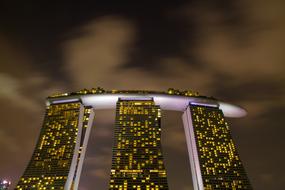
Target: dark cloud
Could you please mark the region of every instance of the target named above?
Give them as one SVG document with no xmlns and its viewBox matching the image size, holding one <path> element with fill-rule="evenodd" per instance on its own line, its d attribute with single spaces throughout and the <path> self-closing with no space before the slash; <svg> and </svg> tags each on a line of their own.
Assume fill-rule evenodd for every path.
<svg viewBox="0 0 285 190">
<path fill-rule="evenodd" d="M 278 105 L 272 107 L 266 107 L 264 111 L 259 115 L 249 114 L 248 119 L 236 120 L 230 120 L 232 124 L 232 134 L 236 143 L 239 145 L 238 148 L 242 160 L 247 170 L 249 177 L 253 184 L 256 189 L 279 189 L 281 184 L 284 179 L 284 175 L 283 172 L 284 168 L 282 164 L 280 164 L 284 158 L 284 154 L 281 150 L 284 145 L 283 134 L 281 131 L 283 131 L 282 124 L 284 122 L 283 115 L 284 111 L 284 106 Z M 246 129 L 242 129 L 242 128 L 246 126 Z"/>
<path fill-rule="evenodd" d="M 16 37 L 18 42 L 23 43 L 33 55 L 34 59 L 33 63 L 35 67 L 42 69 L 54 78 L 64 79 L 69 83 L 69 77 L 65 74 L 60 44 L 67 39 L 74 37 L 80 37 L 80 33 L 69 32 L 95 19 L 103 16 L 114 15 L 122 16 L 134 21 L 137 28 L 137 38 L 134 47 L 130 53 L 130 60 L 125 62 L 124 67 L 135 67 L 144 68 L 148 70 L 161 70 L 159 59 L 162 57 L 183 57 L 187 60 L 188 64 L 193 64 L 199 67 L 201 62 L 197 56 L 187 50 L 193 50 L 199 41 L 200 34 L 199 25 L 196 19 L 202 17 L 205 13 L 212 17 L 213 13 L 219 15 L 219 20 L 222 26 L 232 26 L 242 28 L 246 28 L 243 21 L 245 20 L 239 3 L 231 1 L 222 1 L 218 2 L 206 1 L 184 1 L 142 2 L 129 2 L 125 3 L 109 2 L 96 2 L 80 4 L 62 2 L 55 5 L 48 3 L 39 3 L 28 4 L 23 2 L 15 6 L 11 3 L 3 3 L 1 14 L 2 30 L 6 35 Z M 184 11 L 192 13 L 189 18 L 172 14 L 172 12 L 180 12 L 184 6 L 190 7 Z M 196 16 L 191 12 L 196 9 L 201 11 Z"/>
</svg>

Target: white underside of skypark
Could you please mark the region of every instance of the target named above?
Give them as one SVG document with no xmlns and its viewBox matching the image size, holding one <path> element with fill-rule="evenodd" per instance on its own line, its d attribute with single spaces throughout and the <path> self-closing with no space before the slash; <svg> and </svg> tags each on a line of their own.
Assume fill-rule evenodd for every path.
<svg viewBox="0 0 285 190">
<path fill-rule="evenodd" d="M 136 99 L 146 99 L 153 98 L 154 102 L 161 107 L 162 110 L 166 110 L 179 111 L 184 112 L 189 104 L 196 104 L 208 106 L 219 107 L 223 112 L 225 117 L 232 117 L 237 118 L 245 116 L 247 114 L 246 110 L 238 106 L 228 103 L 211 99 L 199 97 L 190 97 L 173 95 L 161 94 L 125 94 L 119 93 L 121 94 L 89 94 L 77 96 L 69 96 L 56 98 L 52 98 L 48 99 L 48 103 L 59 103 L 75 101 L 81 99 L 82 103 L 86 106 L 92 106 L 95 110 L 112 109 L 116 109 L 116 103 L 119 98 Z"/>
</svg>

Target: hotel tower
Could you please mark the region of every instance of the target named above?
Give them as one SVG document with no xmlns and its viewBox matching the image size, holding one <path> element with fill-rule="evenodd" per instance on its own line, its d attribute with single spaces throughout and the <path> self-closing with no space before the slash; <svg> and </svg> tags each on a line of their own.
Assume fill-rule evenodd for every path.
<svg viewBox="0 0 285 190">
<path fill-rule="evenodd" d="M 165 92 L 149 91 L 122 91 L 115 90 L 107 91 L 101 88 L 87 90 L 85 89 L 77 92 L 58 94 L 48 97 L 46 103 L 46 110 L 43 125 L 33 155 L 16 187 L 17 190 L 77 190 L 89 137 L 95 113 L 103 109 L 116 109 L 114 132 L 109 188 L 111 190 L 124 190 L 128 189 L 149 190 L 168 190 L 167 171 L 164 162 L 161 141 L 161 132 L 163 128 L 161 124 L 161 111 L 166 110 L 172 110 L 182 112 L 182 117 L 188 150 L 189 162 L 192 173 L 193 186 L 195 190 L 230 189 L 252 189 L 230 133 L 230 128 L 224 117 L 242 117 L 246 115 L 246 111 L 242 108 L 210 97 L 202 96 L 197 93 L 188 90 L 182 91 L 171 89 Z"/>
</svg>

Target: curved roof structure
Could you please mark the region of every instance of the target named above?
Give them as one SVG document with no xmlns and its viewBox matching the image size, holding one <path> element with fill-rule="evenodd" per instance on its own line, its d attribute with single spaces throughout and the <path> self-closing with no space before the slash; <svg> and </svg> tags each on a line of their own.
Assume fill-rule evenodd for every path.
<svg viewBox="0 0 285 190">
<path fill-rule="evenodd" d="M 226 117 L 234 117 L 236 118 L 245 116 L 247 114 L 246 110 L 241 107 L 231 104 L 226 102 L 220 101 L 212 97 L 200 96 L 197 92 L 187 91 L 181 91 L 170 89 L 166 92 L 150 91 L 120 91 L 114 90 L 110 91 L 106 91 L 101 88 L 97 88 L 89 91 L 84 89 L 78 92 L 67 93 L 51 96 L 47 98 L 47 103 L 50 104 L 57 103 L 70 102 L 75 101 L 80 99 L 84 105 L 94 107 L 95 110 L 106 109 L 115 109 L 117 100 L 120 98 L 129 99 L 148 99 L 153 98 L 154 102 L 158 105 L 164 110 L 168 110 L 179 111 L 184 112 L 189 104 L 197 105 L 204 105 L 214 107 L 219 107 L 223 112 Z"/>
</svg>

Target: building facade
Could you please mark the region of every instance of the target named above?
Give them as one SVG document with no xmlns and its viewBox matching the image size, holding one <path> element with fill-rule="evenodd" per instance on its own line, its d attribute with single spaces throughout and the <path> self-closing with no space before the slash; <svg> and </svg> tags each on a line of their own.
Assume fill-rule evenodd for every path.
<svg viewBox="0 0 285 190">
<path fill-rule="evenodd" d="M 166 110 L 182 111 L 182 116 L 192 174 L 194 190 L 227 189 L 252 189 L 231 136 L 229 127 L 224 117 L 241 117 L 246 114 L 245 110 L 237 106 L 210 98 L 191 91 L 181 91 L 170 89 L 166 92 L 144 91 L 106 91 L 101 88 L 88 90 L 84 89 L 78 92 L 59 94 L 47 98 L 46 113 L 38 141 L 31 159 L 24 173 L 17 184 L 16 189 L 20 190 L 43 189 L 47 190 L 52 189 L 77 190 L 79 182 L 86 149 L 95 112 L 102 109 L 116 109 L 112 163 L 110 178 L 109 189 L 147 189 L 151 190 L 168 189 L 167 174 L 163 158 L 161 143 L 161 111 Z"/>
<path fill-rule="evenodd" d="M 195 180 L 193 180 L 194 189 L 203 189 L 207 190 L 216 189 L 252 189 L 231 136 L 228 124 L 225 120 L 223 113 L 218 107 L 204 105 L 190 104 L 187 108 L 183 115 L 183 120 L 190 162 L 191 164 L 192 175 Z"/>
<path fill-rule="evenodd" d="M 44 122 L 37 144 L 31 159 L 27 167 L 16 188 L 20 190 L 29 190 L 33 189 L 37 190 L 44 189 L 77 189 L 82 165 L 90 130 L 94 114 L 91 108 L 87 106 L 83 106 L 80 101 L 76 101 L 72 102 L 53 104 L 47 106 Z"/>
<path fill-rule="evenodd" d="M 109 190 L 130 189 L 147 190 L 154 189 L 168 189 L 166 172 L 163 160 L 161 144 L 161 128 L 160 124 L 161 112 L 160 107 L 155 104 L 152 98 L 148 99 L 145 98 L 141 100 L 121 99 L 120 98 L 117 104 L 116 113 L 115 133 L 112 161 L 111 176 Z"/>
</svg>

